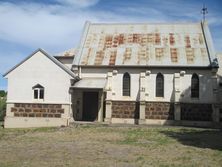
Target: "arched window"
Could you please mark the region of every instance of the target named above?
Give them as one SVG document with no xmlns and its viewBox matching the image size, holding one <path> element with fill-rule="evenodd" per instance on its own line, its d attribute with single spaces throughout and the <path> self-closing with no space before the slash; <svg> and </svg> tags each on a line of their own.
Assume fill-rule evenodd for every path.
<svg viewBox="0 0 222 167">
<path fill-rule="evenodd" d="M 32 87 L 34 94 L 34 99 L 44 99 L 44 87 L 42 85 L 38 84 Z"/>
<path fill-rule="evenodd" d="M 129 73 L 124 73 L 123 78 L 123 96 L 130 96 L 130 77 Z"/>
<path fill-rule="evenodd" d="M 191 80 L 191 97 L 196 98 L 200 97 L 199 96 L 199 78 L 197 74 L 193 74 Z"/>
<path fill-rule="evenodd" d="M 162 74 L 160 73 L 158 73 L 156 77 L 156 97 L 164 97 L 164 78 Z"/>
</svg>

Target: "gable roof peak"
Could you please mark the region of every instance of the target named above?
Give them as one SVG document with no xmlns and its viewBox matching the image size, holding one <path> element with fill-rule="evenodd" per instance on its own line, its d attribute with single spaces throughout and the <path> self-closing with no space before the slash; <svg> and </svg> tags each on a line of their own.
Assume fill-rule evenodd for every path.
<svg viewBox="0 0 222 167">
<path fill-rule="evenodd" d="M 46 51 L 41 48 L 38 48 L 22 61 L 16 65 L 4 74 L 3 73 L 3 77 L 7 76 L 7 75 L 22 64 L 37 53 L 40 52 L 48 58 L 58 66 L 66 72 L 71 76 L 74 78 L 76 77 L 74 73 L 69 69 L 66 67 L 55 58 L 49 55 Z"/>
</svg>

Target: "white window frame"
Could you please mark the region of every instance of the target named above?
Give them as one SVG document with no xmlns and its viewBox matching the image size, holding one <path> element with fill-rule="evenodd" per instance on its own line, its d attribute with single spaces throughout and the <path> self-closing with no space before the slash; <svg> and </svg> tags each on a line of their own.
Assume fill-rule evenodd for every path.
<svg viewBox="0 0 222 167">
<path fill-rule="evenodd" d="M 33 91 L 33 96 L 35 100 L 43 100 L 44 98 L 44 88 L 34 88 Z M 40 91 L 43 90 L 43 98 L 40 98 Z M 37 93 L 37 98 L 35 98 L 35 90 L 39 91 Z"/>
<path fill-rule="evenodd" d="M 42 85 L 38 84 L 36 84 L 36 85 L 32 87 L 32 91 L 33 91 L 32 95 L 32 99 L 35 101 L 44 101 L 45 95 L 45 89 Z M 42 91 L 42 98 L 40 98 L 41 93 Z"/>
</svg>

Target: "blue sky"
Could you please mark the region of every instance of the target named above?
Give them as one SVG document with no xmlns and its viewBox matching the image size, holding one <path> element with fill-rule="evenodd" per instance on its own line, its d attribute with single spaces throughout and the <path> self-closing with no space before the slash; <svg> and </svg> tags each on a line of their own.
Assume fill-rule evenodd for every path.
<svg viewBox="0 0 222 167">
<path fill-rule="evenodd" d="M 0 0 L 0 89 L 7 89 L 7 81 L 2 76 L 5 72 L 18 63 L 38 48 L 42 48 L 52 55 L 77 46 L 85 21 L 98 22 L 181 22 L 199 22 L 202 18 L 200 11 L 204 2 L 208 8 L 207 20 L 213 37 L 215 47 L 217 52 L 222 52 L 222 13 L 221 9 L 222 5 L 222 0 Z"/>
</svg>

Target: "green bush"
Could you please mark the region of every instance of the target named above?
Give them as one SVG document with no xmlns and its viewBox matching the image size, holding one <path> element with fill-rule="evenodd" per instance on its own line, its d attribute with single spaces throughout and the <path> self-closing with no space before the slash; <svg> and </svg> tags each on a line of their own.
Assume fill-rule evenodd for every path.
<svg viewBox="0 0 222 167">
<path fill-rule="evenodd" d="M 0 91 L 0 121 L 3 121 L 4 119 L 4 118 L 6 111 L 6 92 L 4 91 Z"/>
<path fill-rule="evenodd" d="M 6 93 L 7 94 L 4 90 L 0 90 L 0 97 L 6 97 Z"/>
</svg>

